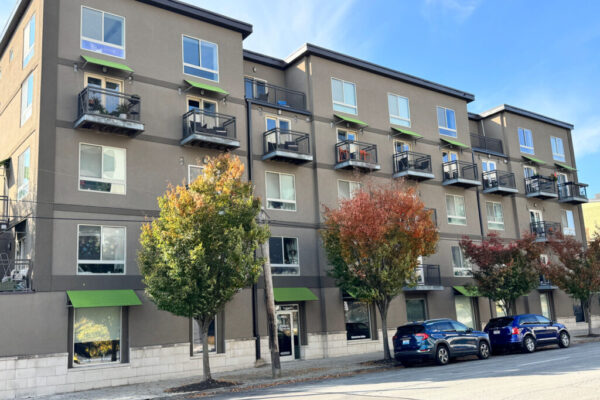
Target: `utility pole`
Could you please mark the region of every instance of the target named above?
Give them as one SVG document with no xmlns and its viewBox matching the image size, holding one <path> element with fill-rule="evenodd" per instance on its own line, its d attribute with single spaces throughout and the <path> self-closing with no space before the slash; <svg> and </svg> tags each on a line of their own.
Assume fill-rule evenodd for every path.
<svg viewBox="0 0 600 400">
<path fill-rule="evenodd" d="M 273 378 L 277 378 L 281 377 L 281 370 L 276 321 L 275 316 L 275 307 L 272 276 L 271 272 L 269 256 L 269 242 L 267 239 L 261 246 L 261 250 L 265 259 L 263 266 L 263 270 L 265 285 L 265 297 L 267 314 L 267 318 L 269 341 L 269 346 L 271 355 L 272 375 Z M 263 225 L 267 225 L 267 215 L 263 207 L 259 215 L 259 223 Z"/>
</svg>

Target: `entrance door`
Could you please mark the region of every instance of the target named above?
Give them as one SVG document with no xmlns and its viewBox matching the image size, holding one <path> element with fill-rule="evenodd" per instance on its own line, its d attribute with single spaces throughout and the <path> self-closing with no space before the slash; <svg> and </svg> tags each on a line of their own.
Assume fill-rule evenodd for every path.
<svg viewBox="0 0 600 400">
<path fill-rule="evenodd" d="M 300 358 L 300 343 L 299 330 L 298 307 L 297 305 L 278 305 L 276 308 L 277 330 L 280 356 L 281 361 L 288 361 Z"/>
<path fill-rule="evenodd" d="M 496 169 L 496 162 L 491 160 L 482 160 L 482 165 L 483 179 L 486 180 L 486 184 L 487 183 L 484 187 L 492 187 L 496 186 L 497 176 L 497 174 L 485 174 L 486 172 L 495 171 Z"/>
<path fill-rule="evenodd" d="M 544 228 L 542 224 L 541 223 L 543 220 L 542 216 L 542 212 L 538 210 L 529 210 L 530 218 L 530 222 L 533 230 L 535 234 L 543 236 L 545 235 Z"/>
<path fill-rule="evenodd" d="M 106 93 L 101 94 L 95 93 L 90 96 L 93 98 L 97 98 L 101 103 L 105 110 L 104 111 L 108 114 L 115 113 L 119 113 L 119 107 L 122 101 L 120 93 L 122 92 L 123 85 L 122 81 L 116 80 L 101 76 L 87 74 L 86 77 L 86 86 L 93 87 L 106 90 Z"/>
<path fill-rule="evenodd" d="M 443 165 L 444 173 L 444 179 L 454 179 L 458 178 L 458 174 L 457 163 L 446 165 L 446 163 L 458 160 L 458 153 L 451 151 L 443 151 L 442 155 L 444 166 Z"/>
</svg>

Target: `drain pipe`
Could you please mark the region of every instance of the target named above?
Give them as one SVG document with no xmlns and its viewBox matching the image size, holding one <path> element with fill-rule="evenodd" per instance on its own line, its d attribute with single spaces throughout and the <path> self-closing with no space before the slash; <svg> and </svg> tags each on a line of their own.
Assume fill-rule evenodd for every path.
<svg viewBox="0 0 600 400">
<path fill-rule="evenodd" d="M 479 223 L 480 227 L 480 232 L 482 240 L 484 239 L 484 230 L 482 216 L 481 204 L 479 188 L 477 186 L 476 189 L 476 195 L 478 210 Z M 475 164 L 475 160 L 474 151 L 471 151 L 472 159 L 472 163 Z"/>
</svg>

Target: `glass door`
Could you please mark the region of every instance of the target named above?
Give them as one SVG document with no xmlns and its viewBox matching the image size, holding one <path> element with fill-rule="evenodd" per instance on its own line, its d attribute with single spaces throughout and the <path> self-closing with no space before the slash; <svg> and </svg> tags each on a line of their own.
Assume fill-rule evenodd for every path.
<svg viewBox="0 0 600 400">
<path fill-rule="evenodd" d="M 568 194 L 569 189 L 568 187 L 564 185 L 568 180 L 568 178 L 566 174 L 562 173 L 558 173 L 557 176 L 557 181 L 559 193 L 560 197 L 565 197 L 569 196 L 569 192 Z"/>
<path fill-rule="evenodd" d="M 495 186 L 495 182 L 497 178 L 496 174 L 485 174 L 486 172 L 495 171 L 496 169 L 496 162 L 491 160 L 482 160 L 482 169 L 484 180 L 486 180 L 488 184 L 483 186 L 486 187 L 493 187 Z"/>
<path fill-rule="evenodd" d="M 457 320 L 468 327 L 476 329 L 475 325 L 475 321 L 473 309 L 473 303 L 471 298 L 466 296 L 458 295 L 455 298 L 455 305 Z"/>
<path fill-rule="evenodd" d="M 300 348 L 299 325 L 298 305 L 276 305 L 276 311 L 277 331 L 280 356 L 281 361 L 287 361 L 301 358 L 300 357 Z"/>
<path fill-rule="evenodd" d="M 449 165 L 444 165 L 444 179 L 454 179 L 458 178 L 458 167 L 457 162 Z M 442 156 L 444 164 L 450 162 L 454 161 L 458 161 L 458 153 L 451 151 L 443 151 Z"/>
<path fill-rule="evenodd" d="M 348 145 L 350 146 L 343 146 L 339 148 L 339 162 L 345 161 L 351 159 L 358 159 L 357 146 L 353 144 Z M 356 133 L 354 132 L 341 129 L 338 129 L 337 136 L 338 134 L 338 143 L 340 142 L 347 141 L 352 142 L 356 141 Z"/>
<path fill-rule="evenodd" d="M 106 89 L 107 93 L 91 93 L 89 101 L 97 101 L 104 107 L 103 111 L 99 105 L 94 109 L 101 110 L 101 113 L 109 114 L 113 114 L 117 116 L 121 113 L 120 104 L 121 106 L 122 99 L 120 95 L 123 85 L 121 81 L 115 80 L 101 76 L 87 75 L 86 78 L 86 86 L 102 89 Z M 111 92 L 116 93 L 111 96 Z"/>
<path fill-rule="evenodd" d="M 547 318 L 551 320 L 553 319 L 552 315 L 551 300 L 550 294 L 546 292 L 542 292 L 541 294 L 540 292 L 541 311 L 542 315 Z"/>
</svg>

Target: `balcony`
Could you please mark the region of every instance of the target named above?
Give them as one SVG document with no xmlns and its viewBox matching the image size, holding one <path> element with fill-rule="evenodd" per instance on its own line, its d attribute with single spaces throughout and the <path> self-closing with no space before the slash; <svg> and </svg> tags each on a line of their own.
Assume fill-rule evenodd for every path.
<svg viewBox="0 0 600 400">
<path fill-rule="evenodd" d="M 88 86 L 78 95 L 78 115 L 74 125 L 75 129 L 80 128 L 91 129 L 125 135 L 133 137 L 144 131 L 144 124 L 140 122 L 140 118 L 141 100 L 139 96 L 125 94 L 111 90 Z"/>
<path fill-rule="evenodd" d="M 556 222 L 539 221 L 530 223 L 530 227 L 531 231 L 536 237 L 536 241 L 546 241 L 554 236 L 561 231 L 561 224 Z"/>
<path fill-rule="evenodd" d="M 199 109 L 195 109 L 189 111 L 183 115 L 183 137 L 179 144 L 184 145 L 194 145 L 202 147 L 219 149 L 224 150 L 239 148 L 241 143 L 236 138 L 236 119 L 232 116 L 217 113 L 209 112 Z"/>
<path fill-rule="evenodd" d="M 469 162 L 455 160 L 453 161 L 443 163 L 443 186 L 454 185 L 464 187 L 480 186 L 481 184 L 479 179 L 477 165 Z"/>
<path fill-rule="evenodd" d="M 525 178 L 526 197 L 531 198 L 549 199 L 554 198 L 558 198 L 556 183 L 554 179 L 550 177 L 542 176 L 534 176 L 529 178 Z"/>
<path fill-rule="evenodd" d="M 0 293 L 21 292 L 28 292 L 32 291 L 32 264 L 30 259 L 10 259 L 7 253 L 2 253 L 0 256 L 0 274 L 2 274 L 0 284 Z"/>
<path fill-rule="evenodd" d="M 309 134 L 287 130 L 282 130 L 279 128 L 275 128 L 263 133 L 263 160 L 271 160 L 289 162 L 295 164 L 305 163 L 313 160 L 310 144 L 310 138 Z"/>
<path fill-rule="evenodd" d="M 474 151 L 476 151 L 495 155 L 504 156 L 502 140 L 480 135 L 475 134 L 471 134 L 470 137 L 471 141 L 471 145 Z"/>
<path fill-rule="evenodd" d="M 538 290 L 551 290 L 556 289 L 558 288 L 554 285 L 553 285 L 551 281 L 543 275 L 541 275 L 539 276 L 540 280 L 539 283 Z"/>
<path fill-rule="evenodd" d="M 433 265 L 423 264 L 418 267 L 416 271 L 417 278 L 417 282 L 415 286 L 411 287 L 404 287 L 404 291 L 416 291 L 439 290 L 443 290 L 443 286 L 441 284 L 441 280 L 440 269 L 439 265 Z"/>
<path fill-rule="evenodd" d="M 495 170 L 482 173 L 483 193 L 490 194 L 495 194 L 506 195 L 513 194 L 518 192 L 516 186 L 514 173 Z"/>
<path fill-rule="evenodd" d="M 398 153 L 393 156 L 394 173 L 393 178 L 398 178 L 405 177 L 409 179 L 413 179 L 418 181 L 432 179 L 435 177 L 432 171 L 431 156 L 419 153 L 408 151 L 403 151 L 405 152 Z"/>
<path fill-rule="evenodd" d="M 257 103 L 282 109 L 290 109 L 296 111 L 300 111 L 307 112 L 306 101 L 306 97 L 303 92 L 292 90 L 266 83 L 266 82 L 249 78 L 244 78 L 245 88 L 245 97 Z"/>
<path fill-rule="evenodd" d="M 377 151 L 377 146 L 374 144 L 365 143 L 349 140 L 336 143 L 335 150 L 336 164 L 334 169 L 353 169 L 355 168 L 365 170 L 380 170 L 380 165 L 378 164 Z"/>
<path fill-rule="evenodd" d="M 566 182 L 558 185 L 559 203 L 581 204 L 588 202 L 587 191 L 587 184 L 584 184 L 572 182 Z"/>
</svg>

